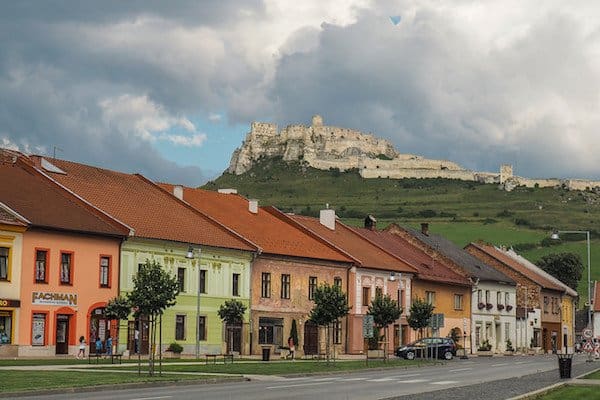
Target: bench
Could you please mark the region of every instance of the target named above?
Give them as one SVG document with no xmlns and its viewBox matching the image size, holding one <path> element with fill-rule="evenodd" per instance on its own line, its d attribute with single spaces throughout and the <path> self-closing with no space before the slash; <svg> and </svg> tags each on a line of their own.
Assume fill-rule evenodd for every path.
<svg viewBox="0 0 600 400">
<path fill-rule="evenodd" d="M 88 363 L 91 364 L 93 359 L 95 358 L 97 364 L 99 363 L 99 359 L 102 358 L 106 358 L 110 357 L 111 361 L 111 364 L 114 364 L 116 359 L 120 365 L 122 362 L 122 353 L 107 354 L 105 353 L 89 353 L 88 356 Z"/>
<path fill-rule="evenodd" d="M 206 354 L 205 357 L 205 363 L 209 365 L 209 360 L 212 360 L 212 363 L 215 364 L 217 363 L 217 358 L 221 358 L 222 356 L 223 362 L 225 365 L 228 361 L 233 364 L 233 354 Z"/>
</svg>

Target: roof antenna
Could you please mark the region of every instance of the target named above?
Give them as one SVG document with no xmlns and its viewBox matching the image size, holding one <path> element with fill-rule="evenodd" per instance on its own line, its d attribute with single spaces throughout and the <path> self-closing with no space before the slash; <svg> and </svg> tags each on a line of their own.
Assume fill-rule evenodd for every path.
<svg viewBox="0 0 600 400">
<path fill-rule="evenodd" d="M 62 152 L 63 150 L 63 149 L 57 146 L 53 146 L 53 159 L 56 159 L 56 151 L 58 150 Z"/>
</svg>

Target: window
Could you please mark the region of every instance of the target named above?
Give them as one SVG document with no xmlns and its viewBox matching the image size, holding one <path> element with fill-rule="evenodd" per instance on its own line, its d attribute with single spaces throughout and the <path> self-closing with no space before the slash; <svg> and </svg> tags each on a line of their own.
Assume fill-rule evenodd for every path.
<svg viewBox="0 0 600 400">
<path fill-rule="evenodd" d="M 340 288 L 342 287 L 342 278 L 338 277 L 335 277 L 334 280 L 334 286 L 336 286 Z"/>
<path fill-rule="evenodd" d="M 481 325 L 476 325 L 475 332 L 475 343 L 476 347 L 479 347 L 481 342 Z"/>
<path fill-rule="evenodd" d="M 432 305 L 435 305 L 435 292 L 433 291 L 427 291 L 425 292 L 427 304 L 428 303 Z"/>
<path fill-rule="evenodd" d="M 281 277 L 281 298 L 284 299 L 289 299 L 290 297 L 290 283 L 291 279 L 289 274 L 282 274 Z"/>
<path fill-rule="evenodd" d="M 283 341 L 283 319 L 278 318 L 259 317 L 259 344 L 269 344 L 282 345 Z"/>
<path fill-rule="evenodd" d="M 47 283 L 47 268 L 48 250 L 36 250 L 35 273 L 35 283 Z"/>
<path fill-rule="evenodd" d="M 502 294 L 501 292 L 497 292 L 497 304 L 502 304 Z"/>
<path fill-rule="evenodd" d="M 61 256 L 60 279 L 60 284 L 72 284 L 72 253 L 67 253 L 61 252 Z"/>
<path fill-rule="evenodd" d="M 202 340 L 202 341 L 206 340 L 207 336 L 206 316 L 198 316 L 198 340 Z"/>
<path fill-rule="evenodd" d="M 185 292 L 185 275 L 186 269 L 184 268 L 178 268 L 177 271 L 177 279 L 179 292 Z M 182 339 L 175 339 L 178 340 L 184 340 Z"/>
<path fill-rule="evenodd" d="M 341 344 L 342 342 L 342 325 L 341 321 L 337 320 L 334 323 L 333 338 L 334 344 Z"/>
<path fill-rule="evenodd" d="M 375 290 L 375 296 L 377 297 L 381 297 L 383 296 L 383 292 L 381 287 L 376 287 Z"/>
<path fill-rule="evenodd" d="M 317 277 L 311 277 L 313 276 L 309 277 L 308 297 L 309 300 L 313 300 L 314 299 L 314 295 L 317 285 Z"/>
<path fill-rule="evenodd" d="M 482 302 L 482 291 L 481 289 L 477 291 L 477 302 L 480 303 Z"/>
<path fill-rule="evenodd" d="M 454 297 L 454 309 L 457 310 L 462 310 L 463 308 L 463 295 L 461 294 L 455 294 Z"/>
<path fill-rule="evenodd" d="M 370 302 L 370 288 L 368 287 L 363 287 L 362 290 L 362 305 L 365 306 L 369 306 Z"/>
<path fill-rule="evenodd" d="M 12 333 L 13 331 L 12 326 L 13 328 L 13 312 L 9 310 L 0 310 L 0 345 L 11 344 L 13 343 Z"/>
<path fill-rule="evenodd" d="M 175 340 L 185 340 L 185 315 L 176 315 L 175 334 Z"/>
<path fill-rule="evenodd" d="M 543 311 L 544 313 L 548 313 L 549 300 L 547 296 L 544 296 L 543 302 L 544 300 Z"/>
<path fill-rule="evenodd" d="M 269 273 L 264 272 L 262 273 L 261 286 L 261 297 L 266 298 L 270 298 L 271 296 L 271 274 Z"/>
<path fill-rule="evenodd" d="M 37 313 L 33 314 L 32 329 L 32 343 L 31 341 L 32 346 L 45 346 L 45 336 L 46 318 L 46 314 Z"/>
<path fill-rule="evenodd" d="M 507 292 L 505 292 L 505 305 L 510 305 L 510 294 Z"/>
<path fill-rule="evenodd" d="M 206 270 L 202 270 L 201 268 L 200 273 L 200 275 L 199 280 L 200 278 L 199 285 L 199 289 L 200 293 L 207 293 L 206 290 L 207 277 L 206 276 Z"/>
<path fill-rule="evenodd" d="M 103 287 L 109 287 L 110 285 L 110 257 L 106 256 L 101 256 L 100 259 L 100 286 Z"/>
<path fill-rule="evenodd" d="M 240 295 L 239 288 L 240 274 L 236 273 L 233 273 L 232 280 L 232 295 L 234 296 L 238 296 Z"/>
<path fill-rule="evenodd" d="M 491 291 L 487 290 L 485 292 L 485 297 L 486 303 L 490 303 L 490 292 Z"/>
<path fill-rule="evenodd" d="M 0 247 L 0 280 L 8 280 L 9 278 L 9 267 L 8 269 L 9 261 L 9 248 L 4 247 Z"/>
<path fill-rule="evenodd" d="M 510 323 L 506 322 L 505 325 L 505 336 L 506 340 L 510 339 Z"/>
<path fill-rule="evenodd" d="M 398 299 L 397 303 L 404 311 L 405 307 L 405 291 L 404 289 L 400 289 L 399 291 L 398 289 Z"/>
</svg>

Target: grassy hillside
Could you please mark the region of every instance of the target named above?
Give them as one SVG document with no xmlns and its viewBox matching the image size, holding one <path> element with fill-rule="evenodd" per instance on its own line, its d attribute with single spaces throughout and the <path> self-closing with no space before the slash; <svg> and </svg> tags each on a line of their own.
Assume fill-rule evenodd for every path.
<svg viewBox="0 0 600 400">
<path fill-rule="evenodd" d="M 418 227 L 421 222 L 429 222 L 431 231 L 441 234 L 460 245 L 480 239 L 499 245 L 514 246 L 525 256 L 535 262 L 543 255 L 555 252 L 572 251 L 581 255 L 585 267 L 587 262 L 585 236 L 571 235 L 563 238 L 569 241 L 555 247 L 548 238 L 553 229 L 570 230 L 589 230 L 593 232 L 592 255 L 593 279 L 600 279 L 600 240 L 596 239 L 600 232 L 600 195 L 587 192 L 573 192 L 561 189 L 543 188 L 518 188 L 511 192 L 500 191 L 496 185 L 443 179 L 362 179 L 356 170 L 347 172 L 317 170 L 298 163 L 285 163 L 278 159 L 266 159 L 248 172 L 238 176 L 226 173 L 217 179 L 206 184 L 203 188 L 213 190 L 220 188 L 236 188 L 243 196 L 259 199 L 260 205 L 274 205 L 285 211 L 314 216 L 327 204 L 347 223 L 360 226 L 366 214 L 373 214 L 378 220 L 378 226 L 383 227 L 392 222 Z M 587 286 L 579 286 L 580 293 L 587 294 Z M 594 267 L 594 260 L 599 260 L 598 267 Z M 584 271 L 584 285 L 588 277 Z"/>
</svg>

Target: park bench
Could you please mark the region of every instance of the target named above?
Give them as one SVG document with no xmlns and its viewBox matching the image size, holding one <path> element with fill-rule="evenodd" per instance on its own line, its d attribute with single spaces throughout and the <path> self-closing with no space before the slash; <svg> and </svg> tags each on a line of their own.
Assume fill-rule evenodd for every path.
<svg viewBox="0 0 600 400">
<path fill-rule="evenodd" d="M 99 359 L 102 358 L 107 358 L 107 360 L 110 356 L 111 364 L 114 364 L 116 359 L 120 365 L 122 362 L 122 353 L 107 354 L 105 353 L 89 353 L 88 356 L 88 363 L 91 364 L 93 359 L 95 359 L 97 364 L 99 363 Z"/>
<path fill-rule="evenodd" d="M 205 363 L 209 365 L 209 361 L 212 361 L 213 364 L 216 364 L 218 359 L 222 358 L 224 364 L 225 364 L 229 361 L 231 363 L 233 363 L 233 354 L 206 354 L 205 357 Z"/>
</svg>

